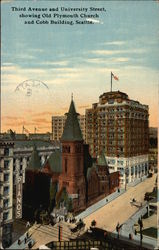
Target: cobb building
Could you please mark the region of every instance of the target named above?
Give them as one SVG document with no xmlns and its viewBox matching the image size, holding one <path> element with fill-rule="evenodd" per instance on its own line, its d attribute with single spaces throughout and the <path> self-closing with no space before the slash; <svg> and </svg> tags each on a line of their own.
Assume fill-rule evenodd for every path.
<svg viewBox="0 0 159 250">
<path fill-rule="evenodd" d="M 148 173 L 148 164 L 149 142 L 149 111 L 148 106 L 142 104 L 137 101 L 129 99 L 128 95 L 119 91 L 110 92 L 104 93 L 99 97 L 99 102 L 92 105 L 92 108 L 86 110 L 86 141 L 90 146 L 90 152 L 93 157 L 97 157 L 103 149 L 105 154 L 109 168 L 110 172 L 120 171 L 120 185 L 126 185 L 126 183 L 134 182 L 138 179 L 140 179 Z"/>
</svg>

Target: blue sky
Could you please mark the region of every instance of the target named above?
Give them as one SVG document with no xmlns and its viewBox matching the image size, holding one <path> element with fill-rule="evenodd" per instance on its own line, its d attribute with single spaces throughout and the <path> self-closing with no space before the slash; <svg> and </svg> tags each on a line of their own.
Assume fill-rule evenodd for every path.
<svg viewBox="0 0 159 250">
<path fill-rule="evenodd" d="M 150 126 L 157 126 L 157 91 L 158 87 L 159 43 L 159 32 L 158 28 L 159 22 L 159 3 L 156 1 L 34 1 L 11 1 L 7 0 L 2 3 L 2 80 L 2 129 L 5 130 L 13 126 L 15 130 L 21 131 L 22 123 L 32 131 L 35 126 L 39 127 L 39 131 L 50 131 L 51 114 L 62 114 L 67 111 L 70 101 L 71 93 L 73 92 L 77 110 L 80 113 L 84 113 L 85 108 L 91 107 L 91 104 L 98 101 L 99 95 L 110 90 L 110 71 L 119 77 L 119 82 L 113 82 L 113 89 L 122 91 L 127 93 L 131 99 L 137 100 L 144 104 L 148 104 L 150 108 Z M 11 11 L 11 7 L 48 7 L 62 7 L 83 7 L 88 8 L 92 7 L 101 8 L 106 8 L 105 12 L 98 13 L 100 16 L 93 25 L 54 25 L 48 24 L 34 25 L 24 24 L 22 18 L 17 17 L 22 12 Z M 49 91 L 40 86 L 39 92 L 29 98 L 23 92 L 18 95 L 15 91 L 16 87 L 28 79 L 40 80 L 48 86 Z M 14 120 L 17 122 L 13 125 Z M 25 14 L 29 14 L 26 10 Z"/>
</svg>

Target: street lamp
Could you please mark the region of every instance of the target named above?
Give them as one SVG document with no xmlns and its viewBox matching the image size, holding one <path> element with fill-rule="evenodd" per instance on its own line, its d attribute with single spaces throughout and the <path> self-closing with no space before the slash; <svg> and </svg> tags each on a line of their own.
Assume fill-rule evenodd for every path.
<svg viewBox="0 0 159 250">
<path fill-rule="evenodd" d="M 127 189 L 127 182 L 128 172 L 129 170 L 126 165 L 125 172 L 125 192 Z"/>
<path fill-rule="evenodd" d="M 116 227 L 116 230 L 118 234 L 118 240 L 119 238 L 119 225 L 120 227 L 119 222 Z"/>
<path fill-rule="evenodd" d="M 117 227 L 116 225 L 116 230 L 118 234 L 118 240 L 119 238 L 119 234 L 121 227 L 122 229 L 123 224 L 120 225 L 118 221 Z"/>
<path fill-rule="evenodd" d="M 147 207 L 146 205 L 147 213 L 148 218 L 150 215 L 149 202 L 148 200 L 147 203 Z"/>
<path fill-rule="evenodd" d="M 140 227 L 140 244 L 142 247 L 142 241 L 143 237 L 142 230 L 143 226 L 142 217 L 138 219 L 138 223 Z"/>
</svg>

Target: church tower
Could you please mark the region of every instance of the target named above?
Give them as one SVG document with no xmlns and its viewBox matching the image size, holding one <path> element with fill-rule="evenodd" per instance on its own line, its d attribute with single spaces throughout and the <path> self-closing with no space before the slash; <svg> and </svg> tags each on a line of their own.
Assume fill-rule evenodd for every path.
<svg viewBox="0 0 159 250">
<path fill-rule="evenodd" d="M 72 198 L 73 210 L 75 211 L 79 211 L 85 208 L 86 204 L 86 186 L 84 172 L 84 151 L 83 153 L 84 148 L 82 135 L 78 119 L 78 115 L 79 115 L 76 111 L 73 99 L 72 98 L 69 110 L 70 111 L 66 114 L 67 116 L 64 129 L 63 134 L 61 138 L 62 148 L 62 172 L 59 178 L 59 187 L 60 189 L 65 188 L 67 192 L 69 197 Z"/>
</svg>

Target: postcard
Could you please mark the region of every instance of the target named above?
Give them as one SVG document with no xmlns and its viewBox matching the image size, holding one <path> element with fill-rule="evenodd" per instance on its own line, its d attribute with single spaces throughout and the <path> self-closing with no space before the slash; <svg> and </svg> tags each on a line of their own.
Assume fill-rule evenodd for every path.
<svg viewBox="0 0 159 250">
<path fill-rule="evenodd" d="M 4 150 L 4 157 L 1 163 L 1 175 L 3 198 L 1 203 L 3 222 L 1 226 L 1 246 L 5 247 L 29 244 L 28 247 L 38 248 L 44 245 L 53 249 L 53 242 L 70 241 L 86 241 L 88 235 L 93 242 L 98 240 L 110 244 L 118 245 L 119 238 L 127 238 L 126 244 L 143 246 L 147 249 L 153 249 L 157 244 L 157 186 L 157 153 L 158 93 L 159 56 L 158 30 L 159 18 L 159 1 L 95 1 L 91 1 L 18 0 L 1 0 L 1 81 L 0 130 L 2 143 L 1 148 L 8 148 L 12 151 Z M 49 233 L 48 227 L 54 227 L 56 236 Z M 38 237 L 38 230 L 44 230 L 43 237 Z M 17 229 L 23 224 L 22 229 Z M 105 249 L 95 245 L 99 249 Z M 8 199 L 5 195 L 10 195 Z"/>
</svg>

